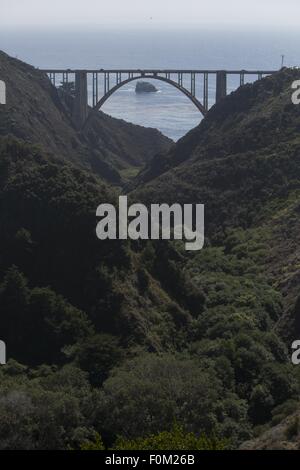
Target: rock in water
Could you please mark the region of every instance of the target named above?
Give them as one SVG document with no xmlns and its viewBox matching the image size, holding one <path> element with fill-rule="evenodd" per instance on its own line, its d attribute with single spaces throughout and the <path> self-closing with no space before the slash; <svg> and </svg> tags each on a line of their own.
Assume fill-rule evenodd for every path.
<svg viewBox="0 0 300 470">
<path fill-rule="evenodd" d="M 148 82 L 140 81 L 138 81 L 136 85 L 136 90 L 135 88 L 136 93 L 151 93 L 156 92 L 158 91 L 156 87 L 152 84 Z"/>
</svg>

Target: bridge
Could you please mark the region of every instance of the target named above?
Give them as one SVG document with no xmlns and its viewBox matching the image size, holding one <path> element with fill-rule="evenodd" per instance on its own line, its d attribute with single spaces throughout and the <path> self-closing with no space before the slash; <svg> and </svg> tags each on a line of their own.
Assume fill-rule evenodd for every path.
<svg viewBox="0 0 300 470">
<path fill-rule="evenodd" d="M 215 103 L 221 101 L 227 94 L 227 84 L 229 76 L 239 76 L 239 86 L 245 85 L 245 76 L 255 76 L 258 80 L 277 71 L 273 70 L 209 70 L 151 69 L 89 70 L 55 69 L 45 69 L 41 71 L 47 74 L 54 86 L 65 85 L 75 81 L 75 95 L 72 118 L 74 123 L 78 129 L 85 128 L 92 118 L 109 98 L 114 93 L 123 86 L 133 81 L 143 79 L 153 79 L 162 81 L 174 87 L 184 94 L 193 103 L 204 117 L 209 110 L 209 81 L 211 80 L 215 89 Z M 88 88 L 91 88 L 91 101 L 89 104 L 89 97 Z"/>
</svg>

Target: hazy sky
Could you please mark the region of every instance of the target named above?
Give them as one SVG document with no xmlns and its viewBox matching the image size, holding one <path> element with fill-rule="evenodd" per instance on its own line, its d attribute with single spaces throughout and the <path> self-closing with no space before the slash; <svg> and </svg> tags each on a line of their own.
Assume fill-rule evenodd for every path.
<svg viewBox="0 0 300 470">
<path fill-rule="evenodd" d="M 227 26 L 254 26 L 270 28 L 293 28 L 299 25 L 300 11 L 300 0 L 0 0 L 0 27 L 23 26 L 47 26 L 51 27 L 60 26 L 85 25 L 130 26 L 138 24 L 144 27 L 159 27 L 163 26 L 172 27 L 191 25 Z"/>
</svg>

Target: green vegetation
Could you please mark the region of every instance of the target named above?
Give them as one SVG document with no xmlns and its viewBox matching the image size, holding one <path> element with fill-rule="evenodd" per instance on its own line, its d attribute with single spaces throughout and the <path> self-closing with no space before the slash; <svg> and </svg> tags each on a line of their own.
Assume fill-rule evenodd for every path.
<svg viewBox="0 0 300 470">
<path fill-rule="evenodd" d="M 0 331 L 7 344 L 10 361 L 0 369 L 0 449 L 147 449 L 182 450 L 236 448 L 243 442 L 279 423 L 299 408 L 300 374 L 290 363 L 287 339 L 300 332 L 299 269 L 299 216 L 300 164 L 299 117 L 293 107 L 279 105 L 287 96 L 285 91 L 293 72 L 284 73 L 240 90 L 220 104 L 219 111 L 213 110 L 202 124 L 164 156 L 159 164 L 154 160 L 139 181 L 140 186 L 130 197 L 146 202 L 206 202 L 206 247 L 199 253 L 185 253 L 182 243 L 113 241 L 98 242 L 95 234 L 97 206 L 103 202 L 115 203 L 118 194 L 96 175 L 12 137 L 1 137 L 0 145 Z M 287 437 L 293 439 L 298 428 L 294 422 L 287 431 Z M 277 128 L 281 130 L 282 139 L 279 143 Z"/>
<path fill-rule="evenodd" d="M 152 435 L 148 437 L 131 440 L 126 440 L 122 438 L 118 438 L 112 450 L 224 450 L 226 447 L 226 442 L 213 437 L 209 438 L 204 435 L 198 437 L 193 433 L 184 431 L 183 427 L 176 424 L 174 424 L 171 430 Z M 99 437 L 98 433 L 94 442 L 87 442 L 81 445 L 81 450 L 106 450 L 100 435 Z"/>
<path fill-rule="evenodd" d="M 287 428 L 286 433 L 286 435 L 287 439 L 291 439 L 298 435 L 300 429 L 299 424 L 299 418 L 298 416 L 294 418 L 293 419 L 292 421 Z"/>
</svg>

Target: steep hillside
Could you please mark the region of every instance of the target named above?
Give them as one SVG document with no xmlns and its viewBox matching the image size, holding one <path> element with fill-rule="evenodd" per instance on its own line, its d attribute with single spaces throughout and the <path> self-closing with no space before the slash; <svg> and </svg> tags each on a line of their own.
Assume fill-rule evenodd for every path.
<svg viewBox="0 0 300 470">
<path fill-rule="evenodd" d="M 289 103 L 290 83 L 297 71 L 283 71 L 276 76 L 239 90 L 214 108 L 200 126 L 147 168 L 148 182 L 140 175 L 140 186 L 129 195 L 134 200 L 161 203 L 190 202 L 206 204 L 206 245 L 200 252 L 186 252 L 182 241 L 99 241 L 95 236 L 97 206 L 103 202 L 117 204 L 117 192 L 91 169 L 90 153 L 85 154 L 86 142 L 97 146 L 98 133 L 110 120 L 101 114 L 88 136 L 79 136 L 78 152 L 71 163 L 52 134 L 61 119 L 67 136 L 72 135 L 66 111 L 56 111 L 62 104 L 56 91 L 50 87 L 54 100 L 49 123 L 39 128 L 42 147 L 55 140 L 51 151 L 24 142 L 26 134 L 15 137 L 0 136 L 0 336 L 7 344 L 9 363 L 0 369 L 0 449 L 52 449 L 117 447 L 134 449 L 142 443 L 156 442 L 160 432 L 164 436 L 175 435 L 181 449 L 185 432 L 194 443 L 200 440 L 213 448 L 237 448 L 275 426 L 299 408 L 300 370 L 290 362 L 290 341 L 300 332 L 299 271 L 299 209 L 300 175 L 299 109 Z M 35 108 L 25 107 L 30 141 L 34 134 Z M 114 122 L 107 129 L 106 149 L 115 145 L 108 134 Z M 295 423 L 288 434 L 296 441 Z M 84 154 L 88 159 L 84 169 L 79 161 Z M 41 77 L 46 87 L 50 83 Z M 153 179 L 148 171 L 158 175 Z"/>
<path fill-rule="evenodd" d="M 277 149 L 278 144 L 292 141 L 299 133 L 299 108 L 291 103 L 291 85 L 293 81 L 299 79 L 299 69 L 285 69 L 281 71 L 252 84 L 247 84 L 229 95 L 220 103 L 212 107 L 205 119 L 201 121 L 200 125 L 191 131 L 185 136 L 166 154 L 157 155 L 136 181 L 149 181 L 167 171 L 178 166 L 206 160 L 216 160 L 227 157 L 264 149 Z"/>
<path fill-rule="evenodd" d="M 96 236 L 96 209 L 100 203 L 116 203 L 116 194 L 101 180 L 71 164 L 66 164 L 63 160 L 47 156 L 37 148 L 9 139 L 0 139 L 0 242 L 2 247 L 0 259 L 0 276 L 3 280 L 13 265 L 24 275 L 31 287 L 49 287 L 86 315 L 97 331 L 117 335 L 125 344 L 142 345 L 153 350 L 159 350 L 181 341 L 172 336 L 178 322 L 183 326 L 189 323 L 193 310 L 186 299 L 190 284 L 184 285 L 184 278 L 179 276 L 170 289 L 164 289 L 160 282 L 161 273 L 151 276 L 145 269 L 146 264 L 142 254 L 131 250 L 129 242 L 109 241 L 99 241 Z M 20 321 L 23 326 L 20 335 L 15 332 L 16 325 L 7 315 L 8 310 L 15 308 L 0 306 L 1 332 L 8 340 L 12 357 L 19 360 L 25 360 L 27 335 L 31 325 L 31 315 L 38 314 L 24 303 L 20 307 Z M 44 346 L 49 348 L 48 359 L 41 354 L 37 345 L 35 358 L 27 359 L 36 363 L 51 361 L 52 351 L 55 357 L 60 350 L 56 345 L 54 353 L 45 339 Z M 165 250 L 169 255 L 164 270 L 175 256 L 174 263 L 181 261 L 169 250 Z M 201 291 L 199 291 L 200 302 L 196 309 L 201 309 Z M 153 254 L 152 264 L 157 256 Z M 30 313 L 23 315 L 28 308 Z M 38 335 L 44 336 L 41 330 Z"/>
<path fill-rule="evenodd" d="M 299 410 L 284 419 L 278 424 L 274 425 L 255 439 L 246 442 L 241 445 L 240 450 L 300 450 L 300 415 Z"/>
<path fill-rule="evenodd" d="M 183 251 L 182 246 L 160 241 L 145 243 L 112 241 L 100 242 L 95 235 L 95 208 L 102 202 L 116 202 L 116 194 L 96 176 L 60 159 L 45 155 L 39 149 L 12 139 L 2 138 L 0 142 L 0 312 L 1 338 L 6 340 L 10 361 L 1 369 L 0 448 L 55 448 L 78 447 L 81 442 L 100 433 L 108 446 L 120 435 L 133 439 L 172 428 L 175 417 L 186 430 L 196 433 L 216 434 L 233 448 L 252 436 L 253 427 L 271 420 L 271 409 L 297 397 L 298 386 L 283 343 L 272 329 L 282 311 L 282 297 L 267 281 L 258 261 L 263 252 L 260 233 L 256 234 L 256 243 L 249 243 L 246 233 L 229 233 L 225 247 L 212 247 L 192 256 Z M 45 416 L 52 415 L 51 429 L 45 430 Z M 70 422 L 62 411 L 69 407 Z"/>
<path fill-rule="evenodd" d="M 99 111 L 97 118 L 96 116 L 86 133 L 88 139 L 95 149 L 100 149 L 104 148 L 106 152 L 103 156 L 103 160 L 108 160 L 113 167 L 119 172 L 126 182 L 127 173 L 130 177 L 130 171 L 136 173 L 158 153 L 163 151 L 167 152 L 173 144 L 171 140 L 164 136 L 157 130 L 135 125 L 119 119 L 113 118 Z"/>
<path fill-rule="evenodd" d="M 284 335 L 292 337 L 300 333 L 299 308 L 295 305 L 299 294 L 299 268 L 300 248 L 298 215 L 299 211 L 300 169 L 300 107 L 291 104 L 291 83 L 300 76 L 298 70 L 290 70 L 286 69 L 253 85 L 247 85 L 229 96 L 221 103 L 210 111 L 199 127 L 192 131 L 185 137 L 165 156 L 155 158 L 148 169 L 141 176 L 141 189 L 137 188 L 132 194 L 132 198 L 150 203 L 159 202 L 204 203 L 206 207 L 206 238 L 216 245 L 223 245 L 228 230 L 235 229 L 254 230 L 260 228 L 262 236 L 261 243 L 267 243 L 269 248 L 258 261 L 263 267 L 266 276 L 274 286 L 280 290 L 284 297 L 285 313 L 278 324 Z"/>
<path fill-rule="evenodd" d="M 171 141 L 156 130 L 133 125 L 120 120 L 114 119 L 101 113 L 93 124 L 93 130 L 86 135 L 80 134 L 73 127 L 68 110 L 63 104 L 59 96 L 57 89 L 53 87 L 47 77 L 36 69 L 18 60 L 11 58 L 0 50 L 0 65 L 1 79 L 7 83 L 7 105 L 0 108 L 0 135 L 12 135 L 30 143 L 41 145 L 46 151 L 59 156 L 84 168 L 91 169 L 105 179 L 113 183 L 119 184 L 123 181 L 120 172 L 140 167 L 158 152 L 170 149 Z"/>
</svg>

